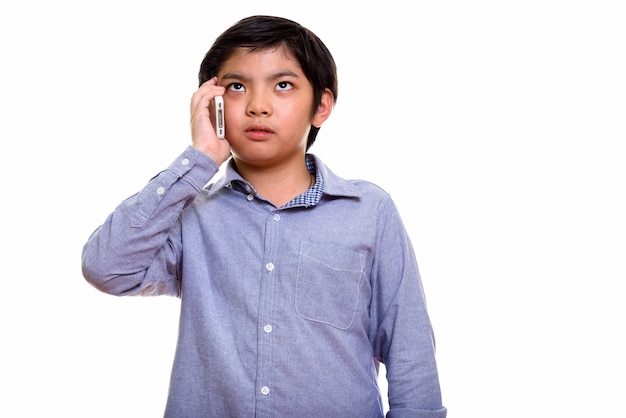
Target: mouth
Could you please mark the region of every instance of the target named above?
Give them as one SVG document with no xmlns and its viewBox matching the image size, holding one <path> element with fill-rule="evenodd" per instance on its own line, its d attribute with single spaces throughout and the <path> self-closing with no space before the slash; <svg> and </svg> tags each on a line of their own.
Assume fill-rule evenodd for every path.
<svg viewBox="0 0 626 418">
<path fill-rule="evenodd" d="M 272 129 L 264 125 L 259 124 L 255 124 L 250 126 L 245 129 L 245 132 L 248 137 L 252 139 L 266 139 L 274 133 Z"/>
<path fill-rule="evenodd" d="M 259 124 L 255 124 L 248 127 L 246 130 L 247 133 L 253 133 L 257 132 L 264 133 L 273 133 L 273 131 L 268 127 L 264 125 Z"/>
</svg>

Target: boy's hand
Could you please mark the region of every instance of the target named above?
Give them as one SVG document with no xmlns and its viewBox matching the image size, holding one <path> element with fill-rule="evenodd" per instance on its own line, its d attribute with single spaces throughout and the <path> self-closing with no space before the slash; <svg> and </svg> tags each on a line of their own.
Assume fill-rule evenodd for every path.
<svg viewBox="0 0 626 418">
<path fill-rule="evenodd" d="M 216 85 L 217 81 L 217 76 L 202 84 L 198 90 L 192 96 L 190 108 L 190 119 L 193 147 L 204 153 L 220 165 L 230 156 L 230 145 L 226 139 L 218 140 L 213 124 L 213 120 L 210 114 L 209 107 L 214 97 L 219 95 L 223 95 L 225 91 L 225 87 Z"/>
</svg>

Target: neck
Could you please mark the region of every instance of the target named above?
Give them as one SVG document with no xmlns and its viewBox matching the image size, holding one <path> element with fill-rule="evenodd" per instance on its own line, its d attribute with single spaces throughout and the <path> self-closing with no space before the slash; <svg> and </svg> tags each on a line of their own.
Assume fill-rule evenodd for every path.
<svg viewBox="0 0 626 418">
<path fill-rule="evenodd" d="M 315 184 L 315 177 L 308 172 L 304 158 L 298 166 L 289 166 L 281 168 L 274 167 L 265 170 L 241 168 L 238 164 L 238 172 L 244 178 L 254 187 L 258 194 L 272 202 L 275 206 L 280 207 L 287 203 L 297 196 L 303 193 Z"/>
</svg>

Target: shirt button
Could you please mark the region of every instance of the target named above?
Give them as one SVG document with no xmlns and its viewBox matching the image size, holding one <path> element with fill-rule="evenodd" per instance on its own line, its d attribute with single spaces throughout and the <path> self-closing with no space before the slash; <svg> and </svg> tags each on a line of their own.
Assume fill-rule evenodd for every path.
<svg viewBox="0 0 626 418">
<path fill-rule="evenodd" d="M 270 262 L 271 263 L 267 263 L 265 267 L 267 271 L 271 271 L 270 272 L 274 269 L 275 266 Z"/>
<path fill-rule="evenodd" d="M 264 385 L 261 389 L 261 394 L 266 395 L 268 395 L 270 391 L 269 387 L 265 386 Z"/>
<path fill-rule="evenodd" d="M 157 194 L 159 195 L 163 195 L 165 191 L 165 188 L 163 187 L 158 187 L 156 191 Z"/>
<path fill-rule="evenodd" d="M 188 158 L 184 158 L 181 162 L 182 165 L 184 166 L 188 165 L 190 161 L 189 160 Z"/>
<path fill-rule="evenodd" d="M 252 194 L 248 194 L 247 197 L 246 197 L 248 201 L 252 201 L 254 199 L 254 195 Z"/>
<path fill-rule="evenodd" d="M 268 334 L 272 332 L 272 326 L 268 324 L 266 325 L 265 325 L 263 329 L 266 334 Z"/>
<path fill-rule="evenodd" d="M 278 222 L 280 219 L 280 215 L 278 214 L 274 214 L 273 216 L 273 220 L 274 222 Z"/>
</svg>

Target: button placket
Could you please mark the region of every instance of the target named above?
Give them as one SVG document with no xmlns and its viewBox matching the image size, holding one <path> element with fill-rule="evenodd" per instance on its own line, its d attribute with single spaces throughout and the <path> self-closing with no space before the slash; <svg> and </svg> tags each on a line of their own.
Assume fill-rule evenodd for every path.
<svg viewBox="0 0 626 418">
<path fill-rule="evenodd" d="M 260 303 L 258 317 L 259 325 L 257 376 L 258 380 L 257 393 L 258 411 L 263 411 L 262 415 L 270 412 L 270 406 L 269 399 L 271 398 L 270 379 L 272 367 L 272 346 L 276 329 L 273 320 L 274 288 L 276 284 L 278 269 L 274 263 L 278 258 L 277 254 L 280 226 L 281 215 L 274 212 L 268 212 L 265 222 L 265 230 L 263 254 L 263 271 L 260 277 L 261 294 L 259 299 Z M 250 193 L 254 193 L 253 189 Z"/>
</svg>

